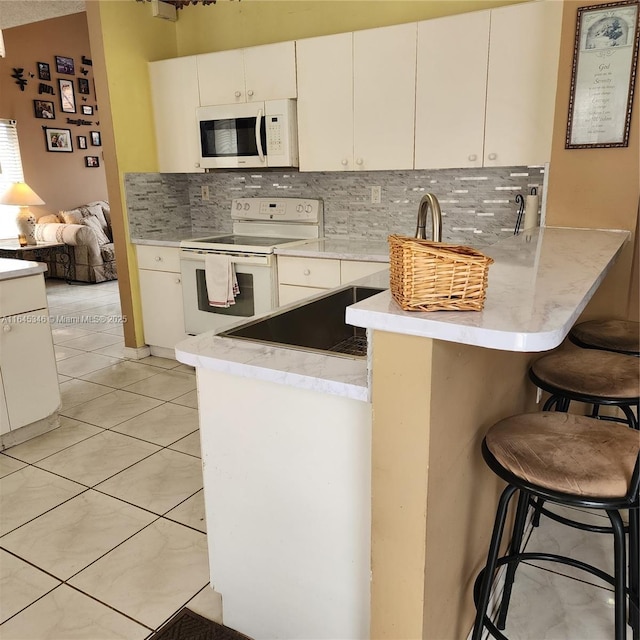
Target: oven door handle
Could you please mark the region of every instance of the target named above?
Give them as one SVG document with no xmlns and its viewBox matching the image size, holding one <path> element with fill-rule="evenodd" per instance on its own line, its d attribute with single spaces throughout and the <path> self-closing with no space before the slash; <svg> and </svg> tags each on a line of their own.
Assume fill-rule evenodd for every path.
<svg viewBox="0 0 640 640">
<path fill-rule="evenodd" d="M 259 157 L 261 162 L 265 162 L 265 158 L 264 151 L 262 147 L 261 136 L 261 130 L 263 115 L 262 109 L 259 109 L 256 119 L 255 134 L 256 144 Z"/>
<path fill-rule="evenodd" d="M 256 255 L 241 255 L 223 252 L 215 252 L 219 255 L 229 255 L 231 259 L 231 262 L 237 265 L 248 265 L 271 266 L 273 257 L 272 254 Z M 206 253 L 200 252 L 186 252 L 182 251 L 179 259 L 186 261 L 204 263 Z"/>
</svg>

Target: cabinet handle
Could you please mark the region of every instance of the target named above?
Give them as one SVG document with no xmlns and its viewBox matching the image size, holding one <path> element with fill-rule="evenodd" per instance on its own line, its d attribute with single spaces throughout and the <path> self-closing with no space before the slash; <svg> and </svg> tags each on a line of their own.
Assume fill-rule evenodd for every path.
<svg viewBox="0 0 640 640">
<path fill-rule="evenodd" d="M 476 161 L 477 159 L 477 155 L 475 154 L 471 154 L 468 156 L 468 160 L 471 161 Z"/>
<path fill-rule="evenodd" d="M 347 166 L 348 162 L 348 160 L 347 159 L 343 159 L 342 158 L 341 163 L 343 166 Z"/>
<path fill-rule="evenodd" d="M 303 274 L 306 276 L 309 276 L 311 272 L 309 268 L 303 270 Z"/>
<path fill-rule="evenodd" d="M 163 260 L 161 256 L 155 256 L 155 261 L 158 262 L 162 262 L 162 260 Z"/>
<path fill-rule="evenodd" d="M 488 159 L 491 160 L 495 160 L 497 158 L 497 154 L 495 153 L 492 153 L 488 154 Z"/>
<path fill-rule="evenodd" d="M 251 97 L 255 94 L 254 93 L 253 90 L 248 90 L 247 93 L 248 96 Z"/>
<path fill-rule="evenodd" d="M 3 331 L 6 333 L 10 332 L 11 330 L 11 326 L 9 324 L 5 324 L 3 327 Z"/>
<path fill-rule="evenodd" d="M 358 165 L 362 165 L 363 164 L 363 160 L 362 158 L 358 158 L 356 161 L 357 166 Z"/>
<path fill-rule="evenodd" d="M 242 95 L 240 91 L 235 91 L 235 97 L 238 98 L 242 96 L 240 95 Z"/>
</svg>

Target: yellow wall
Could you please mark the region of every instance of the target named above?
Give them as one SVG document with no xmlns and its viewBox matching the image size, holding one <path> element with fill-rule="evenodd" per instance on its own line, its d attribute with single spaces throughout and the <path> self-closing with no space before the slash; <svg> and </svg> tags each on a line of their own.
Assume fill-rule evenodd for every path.
<svg viewBox="0 0 640 640">
<path fill-rule="evenodd" d="M 564 7 L 555 117 L 547 200 L 547 225 L 554 226 L 625 229 L 635 233 L 637 229 L 640 192 L 640 135 L 639 92 L 636 86 L 628 147 L 605 149 L 565 149 L 565 140 L 577 13 L 577 7 L 604 3 L 591 0 L 566 0 Z M 638 318 L 637 280 L 633 281 L 632 272 L 638 268 L 637 245 L 630 241 L 618 261 L 586 310 L 584 319 L 600 317 Z"/>
<path fill-rule="evenodd" d="M 525 0 L 342 0 L 243 0 L 239 2 L 219 1 L 216 5 L 191 7 L 178 13 L 177 31 L 179 55 L 189 55 L 351 31 L 422 20 L 520 2 Z"/>
</svg>

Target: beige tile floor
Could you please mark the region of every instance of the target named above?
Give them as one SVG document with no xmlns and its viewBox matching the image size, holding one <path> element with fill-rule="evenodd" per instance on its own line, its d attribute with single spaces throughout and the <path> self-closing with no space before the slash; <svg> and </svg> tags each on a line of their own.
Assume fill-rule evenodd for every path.
<svg viewBox="0 0 640 640">
<path fill-rule="evenodd" d="M 185 604 L 207 618 L 221 621 L 221 599 L 209 586 L 209 579 L 197 412 L 197 396 L 194 371 L 176 361 L 152 357 L 137 361 L 124 358 L 122 325 L 106 317 L 121 314 L 117 282 L 80 286 L 49 279 L 47 289 L 50 314 L 55 317 L 52 328 L 62 399 L 60 428 L 4 451 L 0 456 L 0 634 L 2 640 L 57 640 L 146 639 Z"/>
<path fill-rule="evenodd" d="M 151 357 L 136 361 L 124 358 L 121 324 L 103 321 L 105 316 L 120 314 L 117 282 L 79 287 L 50 279 L 47 284 L 50 313 L 58 318 L 52 326 L 62 395 L 61 424 L 56 430 L 0 453 L 0 640 L 134 640 L 147 638 L 185 604 L 207 618 L 221 621 L 221 600 L 209 583 L 197 415 L 197 397 L 194 372 L 174 360 Z M 521 564 L 518 570 L 506 632 L 512 640 L 603 640 L 612 638 L 612 591 L 587 576 Z M 528 549 L 573 554 L 606 570 L 612 554 L 610 537 L 577 531 L 544 519 L 528 540 Z"/>
</svg>

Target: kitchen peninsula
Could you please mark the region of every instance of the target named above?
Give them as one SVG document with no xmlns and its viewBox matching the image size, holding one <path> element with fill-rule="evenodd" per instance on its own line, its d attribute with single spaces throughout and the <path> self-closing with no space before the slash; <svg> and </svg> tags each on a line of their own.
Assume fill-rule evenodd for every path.
<svg viewBox="0 0 640 640">
<path fill-rule="evenodd" d="M 197 367 L 208 527 L 215 552 L 211 559 L 211 583 L 223 594 L 225 622 L 254 637 L 462 638 L 468 634 L 474 616 L 471 585 L 483 561 L 500 484 L 482 462 L 479 443 L 489 426 L 506 415 L 537 409 L 534 387 L 527 380 L 527 369 L 534 353 L 559 346 L 612 265 L 629 236 L 628 232 L 548 228 L 521 233 L 484 250 L 496 261 L 491 267 L 484 312 L 409 313 L 401 311 L 386 291 L 347 308 L 347 323 L 368 328 L 370 348 L 368 366 L 370 402 L 335 396 L 329 387 L 310 390 L 308 378 L 324 370 L 318 360 L 308 372 L 282 370 L 286 349 L 274 348 L 262 359 L 246 353 L 244 362 L 231 362 L 224 338 L 205 334 L 178 344 L 177 359 Z M 227 475 L 230 460 L 237 469 L 233 494 L 223 495 L 220 487 L 207 482 L 207 468 Z M 235 558 L 236 582 L 227 594 L 215 561 L 226 553 Z M 344 524 L 340 557 L 333 556 L 332 540 L 322 537 L 335 521 Z M 242 442 L 243 450 L 234 454 L 225 442 L 215 441 L 214 434 L 234 436 Z M 350 583 L 332 571 L 334 566 L 351 567 Z M 236 527 L 236 520 L 245 525 L 222 541 L 216 532 Z M 343 629 L 328 636 L 326 625 L 337 621 Z M 240 496 L 253 496 L 248 516 Z M 365 532 L 370 535 L 371 568 L 368 544 L 362 549 Z M 322 535 L 304 537 L 317 524 Z M 244 492 L 239 483 L 248 476 L 252 480 Z M 277 621 L 279 636 L 265 624 Z M 269 535 L 261 535 L 264 522 L 270 523 Z M 339 415 L 338 420 L 317 420 L 327 415 Z M 291 387 L 304 378 L 306 389 Z M 251 465 L 261 460 L 257 477 Z M 369 567 L 372 573 L 371 593 L 367 579 Z M 263 386 L 254 395 L 256 380 Z M 337 485 L 332 495 L 325 486 Z M 260 485 L 260 473 L 269 478 Z M 352 613 L 343 618 L 343 606 Z"/>
</svg>

